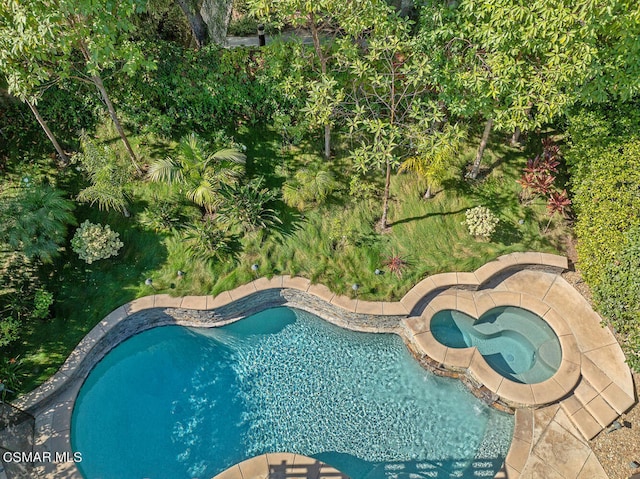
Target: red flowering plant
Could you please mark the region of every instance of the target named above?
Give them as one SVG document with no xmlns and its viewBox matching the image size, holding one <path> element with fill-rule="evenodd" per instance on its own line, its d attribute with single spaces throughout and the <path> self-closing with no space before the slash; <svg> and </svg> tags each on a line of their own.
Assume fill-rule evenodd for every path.
<svg viewBox="0 0 640 479">
<path fill-rule="evenodd" d="M 521 177 L 518 182 L 522 187 L 522 191 L 520 194 L 520 201 L 525 204 L 530 204 L 536 197 L 547 197 L 547 208 L 550 218 L 545 231 L 546 232 L 554 215 L 559 212 L 565 219 L 567 217 L 571 201 L 568 196 L 566 189 L 559 191 L 555 185 L 556 175 L 558 173 L 559 159 L 561 155 L 559 147 L 555 144 L 551 138 L 542 139 L 543 153 L 528 161 Z"/>
</svg>

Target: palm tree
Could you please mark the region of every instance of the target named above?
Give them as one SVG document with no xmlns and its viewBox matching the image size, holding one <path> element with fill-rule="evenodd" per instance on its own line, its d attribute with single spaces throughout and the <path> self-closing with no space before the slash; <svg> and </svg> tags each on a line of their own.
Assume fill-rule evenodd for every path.
<svg viewBox="0 0 640 479">
<path fill-rule="evenodd" d="M 176 157 L 169 157 L 156 161 L 149 166 L 148 178 L 152 181 L 179 185 L 181 189 L 190 200 L 202 207 L 209 213 L 215 211 L 222 201 L 220 191 L 223 185 L 234 185 L 243 172 L 246 156 L 238 150 L 233 148 L 222 149 L 212 153 L 209 144 L 196 134 L 192 133 L 181 139 Z"/>
<path fill-rule="evenodd" d="M 417 154 L 406 159 L 399 168 L 399 172 L 410 171 L 427 180 L 427 189 L 422 198 L 429 200 L 432 196 L 432 189 L 440 184 L 446 177 L 449 169 L 459 153 L 466 135 L 457 125 L 447 125 L 440 131 L 435 131 L 428 135 L 421 135 L 418 140 L 416 148 Z"/>
<path fill-rule="evenodd" d="M 46 263 L 51 262 L 59 253 L 60 245 L 65 241 L 68 224 L 75 224 L 75 219 L 72 213 L 74 206 L 73 202 L 65 198 L 62 191 L 48 185 L 22 187 L 4 194 L 0 199 L 0 243 L 10 250 L 21 252 L 28 260 L 38 259 Z"/>
<path fill-rule="evenodd" d="M 77 201 L 90 203 L 93 207 L 96 202 L 100 210 L 115 210 L 127 217 L 131 215 L 127 208 L 129 201 L 129 194 L 127 190 L 133 174 L 129 166 L 120 161 L 113 148 L 108 145 L 99 145 L 83 130 L 80 135 L 81 144 L 83 152 L 74 156 L 74 161 L 79 163 L 92 184 L 79 192 L 77 197 Z"/>
</svg>

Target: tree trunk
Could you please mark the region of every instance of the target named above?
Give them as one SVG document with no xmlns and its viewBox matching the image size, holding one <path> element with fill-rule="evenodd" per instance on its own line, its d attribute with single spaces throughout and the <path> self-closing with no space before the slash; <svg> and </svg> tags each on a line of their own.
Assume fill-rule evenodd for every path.
<svg viewBox="0 0 640 479">
<path fill-rule="evenodd" d="M 208 35 L 211 42 L 221 45 L 226 42 L 227 29 L 231 16 L 233 4 L 233 0 L 203 0 L 199 13 L 204 22 L 207 26 Z"/>
<path fill-rule="evenodd" d="M 485 149 L 487 145 L 488 140 L 493 124 L 493 119 L 489 118 L 487 121 L 477 153 L 471 170 L 467 176 L 472 179 L 476 179 L 480 169 L 481 160 Z"/>
<path fill-rule="evenodd" d="M 137 172 L 141 175 L 143 173 L 137 163 L 137 159 L 126 136 L 118 118 L 115 109 L 103 84 L 101 77 L 97 74 L 91 76 L 91 80 L 99 91 L 106 105 L 112 120 L 126 149 Z M 91 56 L 88 47 L 82 38 L 79 42 L 80 49 L 87 64 L 89 64 L 91 60 Z"/>
<path fill-rule="evenodd" d="M 69 160 L 68 156 L 64 152 L 53 134 L 48 127 L 47 123 L 45 121 L 41 116 L 34 103 L 28 100 L 26 102 L 35 116 L 38 122 L 52 143 L 54 147 L 61 159 L 65 164 L 68 164 Z"/>
<path fill-rule="evenodd" d="M 188 21 L 198 48 L 200 48 L 209 42 L 208 28 L 197 6 L 192 6 L 188 0 L 175 0 L 184 14 Z"/>
<path fill-rule="evenodd" d="M 428 185 L 427 189 L 424 195 L 423 194 L 423 199 L 427 200 L 432 198 L 431 185 Z"/>
<path fill-rule="evenodd" d="M 379 225 L 381 231 L 385 230 L 388 226 L 388 208 L 390 192 L 391 168 L 391 164 L 388 159 L 386 162 L 386 176 L 384 193 L 383 200 L 383 207 L 382 216 Z"/>
<path fill-rule="evenodd" d="M 513 147 L 517 146 L 519 143 L 521 131 L 520 128 L 516 127 L 515 128 L 510 140 L 510 145 Z"/>
<path fill-rule="evenodd" d="M 314 14 L 310 13 L 308 17 L 308 26 L 311 31 L 315 51 L 320 63 L 322 75 L 326 75 L 327 71 L 327 64 L 328 58 L 324 54 L 321 44 Z M 324 153 L 325 159 L 330 160 L 330 143 L 331 131 L 330 124 L 324 124 Z"/>
<path fill-rule="evenodd" d="M 128 140 L 117 116 L 116 112 L 104 87 L 101 77 L 98 74 L 91 77 L 94 83 L 100 92 L 106 105 L 112 120 L 128 152 L 132 162 L 136 170 L 141 175 L 142 171 L 138 165 L 136 156 Z"/>
<path fill-rule="evenodd" d="M 324 153 L 326 160 L 330 159 L 330 139 L 331 135 L 330 126 L 329 124 L 325 124 L 324 127 Z"/>
</svg>

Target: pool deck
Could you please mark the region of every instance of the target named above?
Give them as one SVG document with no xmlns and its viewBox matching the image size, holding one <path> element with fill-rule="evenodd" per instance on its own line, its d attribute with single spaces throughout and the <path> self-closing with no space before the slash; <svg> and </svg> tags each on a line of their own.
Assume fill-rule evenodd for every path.
<svg viewBox="0 0 640 479">
<path fill-rule="evenodd" d="M 359 331 L 392 332 L 402 336 L 414 355 L 438 373 L 460 377 L 480 395 L 497 405 L 515 408 L 515 428 L 513 441 L 502 470 L 496 475 L 496 479 L 607 479 L 606 474 L 587 443 L 636 403 L 632 377 L 621 350 L 612 333 L 601 325 L 601 319 L 582 296 L 558 274 L 568 267 L 566 258 L 544 253 L 513 253 L 486 264 L 474 272 L 456 272 L 433 275 L 418 283 L 398 302 L 372 302 L 334 293 L 324 286 L 300 277 L 280 276 L 259 279 L 214 297 L 153 295 L 135 300 L 116 309 L 86 335 L 56 374 L 36 390 L 14 401 L 14 405 L 33 414 L 36 419 L 36 452 L 70 452 L 70 423 L 75 398 L 89 371 L 110 349 L 139 331 L 163 324 L 180 324 L 192 326 L 220 326 L 254 312 L 239 313 L 233 306 L 251 298 L 257 298 L 254 310 L 274 306 L 269 301 L 277 296 L 279 305 L 301 307 L 341 326 Z M 529 385 L 512 382 L 491 369 L 475 348 L 457 349 L 448 348 L 435 340 L 429 330 L 430 318 L 442 309 L 456 309 L 476 318 L 494 307 L 503 305 L 518 306 L 538 314 L 553 328 L 560 340 L 563 356 L 559 371 L 543 383 Z M 35 478 L 82 478 L 74 462 L 44 462 L 35 464 Z M 252 467 L 246 470 L 234 465 L 238 476 L 226 471 L 216 478 L 280 477 Z M 300 477 L 346 477 L 334 473 L 323 475 L 320 468 Z M 144 315 L 150 312 L 166 313 L 160 321 Z M 200 320 L 191 319 L 197 312 L 202 312 Z M 260 295 L 268 295 L 269 300 L 262 300 Z"/>
</svg>

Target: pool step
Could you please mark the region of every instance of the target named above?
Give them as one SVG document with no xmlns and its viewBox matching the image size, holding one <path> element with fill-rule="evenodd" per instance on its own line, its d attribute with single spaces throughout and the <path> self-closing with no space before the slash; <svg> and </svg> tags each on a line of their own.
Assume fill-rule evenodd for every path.
<svg viewBox="0 0 640 479">
<path fill-rule="evenodd" d="M 630 397 L 590 360 L 583 355 L 581 367 L 581 379 L 571 395 L 562 401 L 560 405 L 573 423 L 586 439 L 590 440 L 607 427 L 634 404 L 634 398 Z"/>
</svg>

